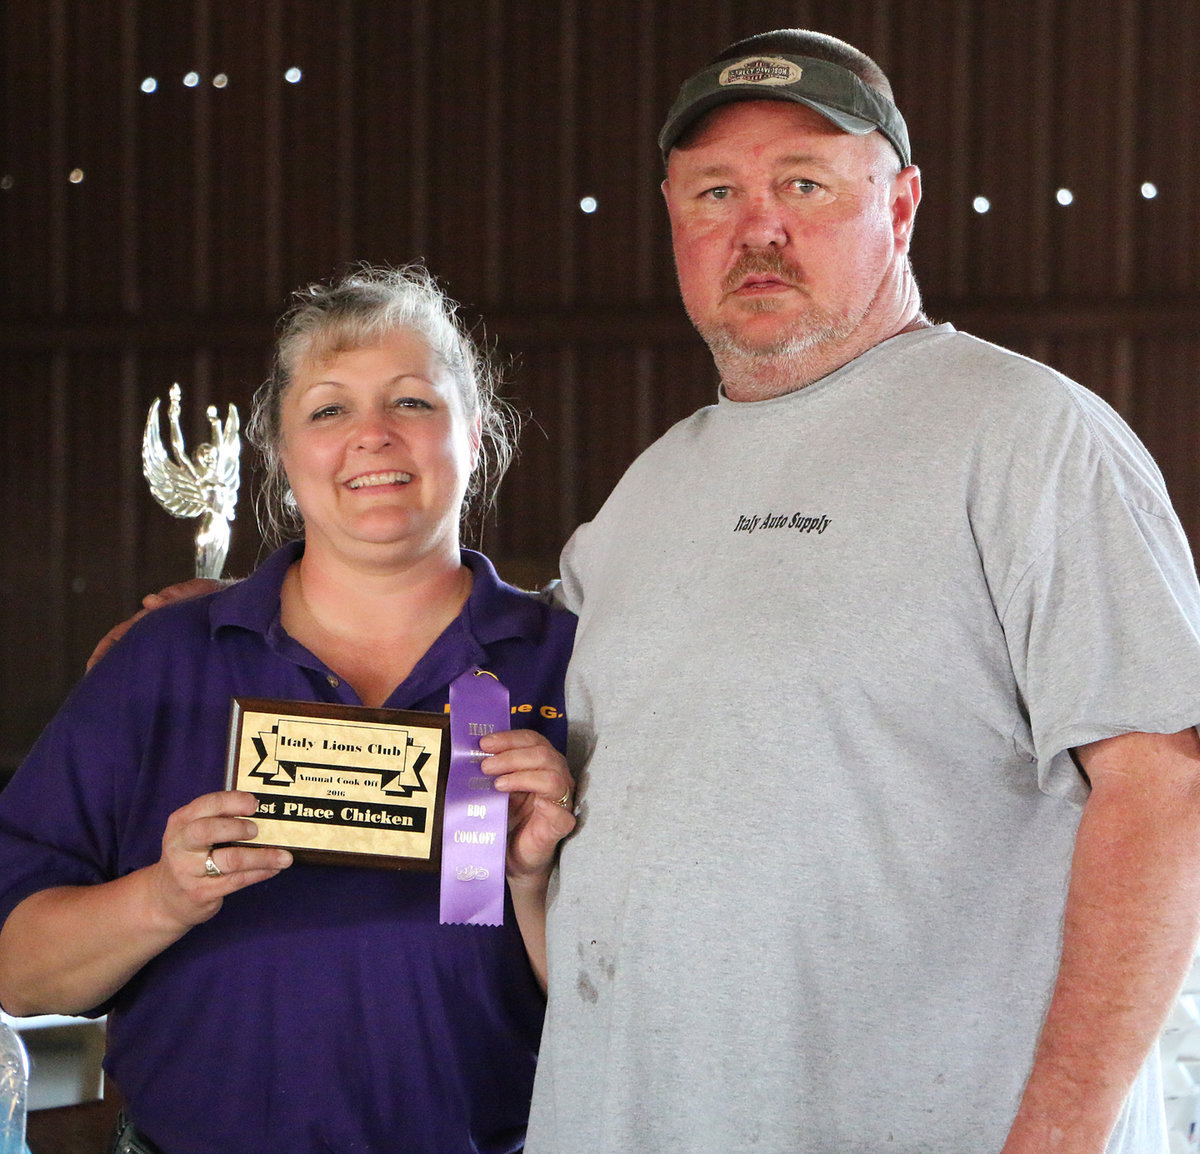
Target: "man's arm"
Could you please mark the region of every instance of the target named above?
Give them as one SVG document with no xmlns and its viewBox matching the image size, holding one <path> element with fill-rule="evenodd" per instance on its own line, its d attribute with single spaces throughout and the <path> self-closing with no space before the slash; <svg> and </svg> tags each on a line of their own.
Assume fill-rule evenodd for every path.
<svg viewBox="0 0 1200 1154">
<path fill-rule="evenodd" d="M 1161 1029 L 1194 955 L 1200 918 L 1200 738 L 1194 728 L 1170 735 L 1130 733 L 1082 747 L 1075 752 L 1093 787 L 1076 838 L 1065 916 L 1059 972 L 1030 1075 L 1003 1154 L 1101 1154 L 1139 1069 Z"/>
</svg>

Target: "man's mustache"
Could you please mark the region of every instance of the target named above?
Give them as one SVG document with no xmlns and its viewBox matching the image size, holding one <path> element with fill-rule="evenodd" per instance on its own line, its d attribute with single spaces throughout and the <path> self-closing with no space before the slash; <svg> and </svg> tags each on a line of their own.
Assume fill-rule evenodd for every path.
<svg viewBox="0 0 1200 1154">
<path fill-rule="evenodd" d="M 802 280 L 801 272 L 778 251 L 773 249 L 752 249 L 745 252 L 740 256 L 724 278 L 724 287 L 727 292 L 736 291 L 748 275 L 767 274 L 775 277 L 788 284 L 798 286 Z"/>
</svg>

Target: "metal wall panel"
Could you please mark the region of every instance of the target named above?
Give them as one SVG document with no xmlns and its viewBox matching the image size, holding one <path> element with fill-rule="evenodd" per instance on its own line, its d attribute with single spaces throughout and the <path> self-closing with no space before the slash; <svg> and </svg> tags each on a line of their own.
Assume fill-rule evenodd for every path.
<svg viewBox="0 0 1200 1154">
<path fill-rule="evenodd" d="M 148 590 L 191 570 L 191 527 L 160 512 L 141 479 L 138 451 L 147 405 L 177 380 L 185 387 L 185 432 L 200 439 L 206 403 L 245 402 L 265 372 L 272 325 L 292 288 L 356 262 L 427 261 L 508 358 L 510 395 L 533 419 L 484 541 L 509 575 L 544 579 L 570 529 L 593 512 L 632 457 L 672 422 L 714 397 L 713 367 L 677 301 L 654 136 L 682 76 L 729 41 L 769 26 L 816 26 L 854 41 L 887 68 L 909 121 L 925 184 L 913 259 L 932 313 L 1055 364 L 1113 401 L 1157 454 L 1189 534 L 1200 541 L 1196 379 L 1200 372 L 1200 198 L 1194 182 L 1200 125 L 1194 63 L 1200 50 L 1200 5 L 1128 0 L 805 0 L 388 0 L 46 0 L 4 6 L 0 18 L 0 515 L 9 529 L 0 550 L 0 769 L 14 763 L 76 676 L 92 640 Z M 259 554 L 247 481 L 234 533 L 233 572 L 247 571 Z"/>
</svg>

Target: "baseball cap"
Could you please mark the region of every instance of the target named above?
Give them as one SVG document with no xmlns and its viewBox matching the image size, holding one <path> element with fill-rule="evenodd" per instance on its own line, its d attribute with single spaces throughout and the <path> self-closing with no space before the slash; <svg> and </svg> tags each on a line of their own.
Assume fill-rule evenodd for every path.
<svg viewBox="0 0 1200 1154">
<path fill-rule="evenodd" d="M 658 144 L 665 159 L 686 129 L 705 113 L 728 102 L 750 100 L 779 100 L 802 104 L 816 111 L 844 132 L 861 136 L 877 130 L 891 143 L 905 168 L 912 162 L 907 127 L 894 103 L 846 68 L 818 58 L 775 51 L 765 51 L 732 58 L 720 58 L 685 81 L 659 135 Z M 774 47 L 780 43 L 781 32 L 762 36 Z M 756 37 L 742 43 L 751 47 Z"/>
</svg>

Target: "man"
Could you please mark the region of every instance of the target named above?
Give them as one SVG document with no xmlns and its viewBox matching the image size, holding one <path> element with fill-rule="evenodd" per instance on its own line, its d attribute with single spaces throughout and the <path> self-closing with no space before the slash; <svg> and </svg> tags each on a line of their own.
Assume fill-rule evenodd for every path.
<svg viewBox="0 0 1200 1154">
<path fill-rule="evenodd" d="M 564 848 L 550 912 L 550 1001 L 527 1148 L 530 1154 L 728 1154 L 753 1150 L 840 1154 L 1166 1150 L 1154 1041 L 1195 948 L 1200 870 L 1200 597 L 1188 548 L 1153 461 L 1102 401 L 1049 369 L 925 320 L 907 257 L 921 187 L 904 124 L 879 68 L 845 43 L 790 29 L 738 42 L 685 83 L 660 136 L 680 289 L 691 319 L 710 346 L 723 382 L 718 402 L 675 427 L 633 465 L 594 521 L 579 530 L 563 554 L 563 599 L 581 615 L 567 703 L 584 763 L 578 833 Z"/>
</svg>

